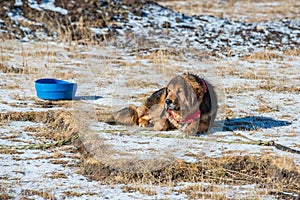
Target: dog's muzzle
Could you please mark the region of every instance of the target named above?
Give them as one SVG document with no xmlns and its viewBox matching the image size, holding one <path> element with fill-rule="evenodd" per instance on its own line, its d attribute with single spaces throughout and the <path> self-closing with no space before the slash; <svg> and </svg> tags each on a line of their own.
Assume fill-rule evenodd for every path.
<svg viewBox="0 0 300 200">
<path fill-rule="evenodd" d="M 166 110 L 176 110 L 176 106 L 174 104 L 172 100 L 168 99 L 166 99 L 165 102 L 165 106 Z"/>
</svg>

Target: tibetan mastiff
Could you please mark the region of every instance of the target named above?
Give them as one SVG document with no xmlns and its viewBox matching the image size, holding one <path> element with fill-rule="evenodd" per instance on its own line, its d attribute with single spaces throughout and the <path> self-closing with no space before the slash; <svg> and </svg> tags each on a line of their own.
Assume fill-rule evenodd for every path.
<svg viewBox="0 0 300 200">
<path fill-rule="evenodd" d="M 186 135 L 196 135 L 196 134 L 208 132 L 215 119 L 217 111 L 217 97 L 212 85 L 195 74 L 185 74 L 174 77 L 166 87 L 155 92 L 149 97 L 146 100 L 141 106 L 137 107 L 132 105 L 119 111 L 114 114 L 114 121 L 116 124 L 131 125 L 138 125 L 144 127 L 153 126 L 155 130 L 164 131 L 176 129 L 181 129 Z"/>
</svg>

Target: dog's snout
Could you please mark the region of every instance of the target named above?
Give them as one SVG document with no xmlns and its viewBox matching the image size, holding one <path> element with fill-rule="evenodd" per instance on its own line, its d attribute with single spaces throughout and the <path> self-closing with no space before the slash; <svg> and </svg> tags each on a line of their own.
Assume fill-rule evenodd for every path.
<svg viewBox="0 0 300 200">
<path fill-rule="evenodd" d="M 166 98 L 165 103 L 168 105 L 172 104 L 172 100 L 168 99 L 167 100 Z"/>
</svg>

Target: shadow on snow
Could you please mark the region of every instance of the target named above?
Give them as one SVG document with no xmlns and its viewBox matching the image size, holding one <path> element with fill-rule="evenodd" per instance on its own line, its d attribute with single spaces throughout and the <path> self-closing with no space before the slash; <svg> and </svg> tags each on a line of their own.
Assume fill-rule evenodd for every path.
<svg viewBox="0 0 300 200">
<path fill-rule="evenodd" d="M 82 100 L 97 100 L 103 97 L 101 96 L 76 96 L 72 99 L 75 100 L 79 100 L 77 101 Z"/>
<path fill-rule="evenodd" d="M 248 116 L 248 117 L 232 119 L 228 119 L 228 117 L 224 122 L 223 131 L 227 131 L 244 130 L 250 130 L 265 129 L 269 128 L 287 126 L 291 124 L 291 123 L 287 121 L 277 120 L 273 119 L 269 117 L 257 116 Z"/>
</svg>

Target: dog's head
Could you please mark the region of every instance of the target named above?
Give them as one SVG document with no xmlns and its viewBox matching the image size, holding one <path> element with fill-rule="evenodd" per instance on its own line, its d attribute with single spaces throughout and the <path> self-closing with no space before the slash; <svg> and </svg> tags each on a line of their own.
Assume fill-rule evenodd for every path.
<svg viewBox="0 0 300 200">
<path fill-rule="evenodd" d="M 166 88 L 165 94 L 165 108 L 168 113 L 172 112 L 173 116 L 178 120 L 184 119 L 190 114 L 194 112 L 199 109 L 199 104 L 197 95 L 195 92 L 195 90 L 189 80 L 185 79 L 187 78 L 183 76 L 177 76 L 170 81 Z"/>
</svg>

